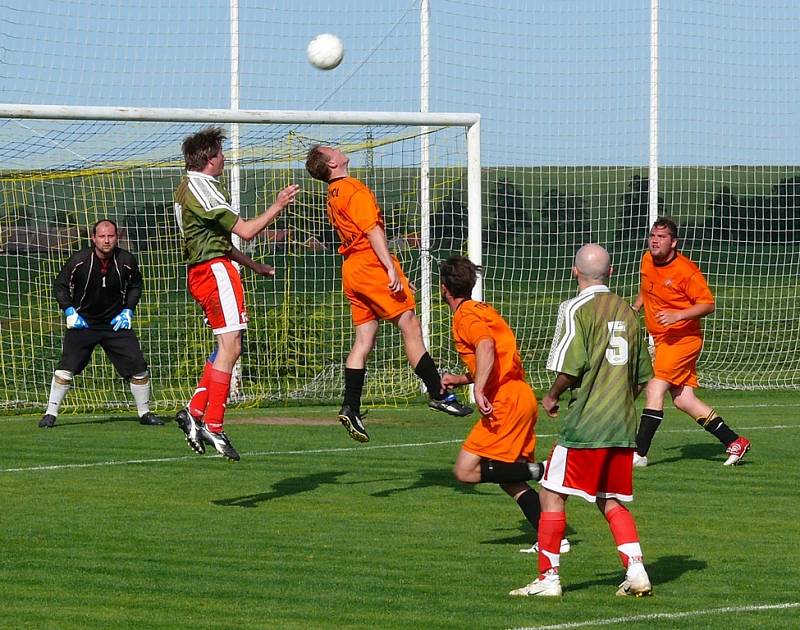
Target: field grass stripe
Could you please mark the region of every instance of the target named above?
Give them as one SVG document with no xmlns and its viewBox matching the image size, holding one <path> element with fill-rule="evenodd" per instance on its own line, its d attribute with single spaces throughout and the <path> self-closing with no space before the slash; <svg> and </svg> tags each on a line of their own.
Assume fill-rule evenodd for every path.
<svg viewBox="0 0 800 630">
<path fill-rule="evenodd" d="M 800 607 L 800 602 L 789 602 L 781 604 L 765 605 L 753 605 L 710 609 L 672 613 L 656 613 L 624 617 L 620 617 L 587 621 L 541 626 L 517 628 L 514 630 L 564 630 L 583 627 L 609 625 L 645 621 L 678 619 L 706 615 L 717 615 L 747 612 L 754 612 L 795 608 Z"/>
<path fill-rule="evenodd" d="M 767 403 L 756 403 L 752 404 L 712 405 L 716 409 L 738 409 L 761 408 L 784 408 L 795 409 L 800 407 L 800 403 L 777 403 L 773 404 Z M 22 415 L 0 415 L 0 423 L 7 421 L 37 422 L 42 417 L 38 415 L 32 416 L 28 414 Z M 91 414 L 93 415 L 79 416 L 89 420 L 109 418 L 108 414 Z M 387 408 L 390 410 L 397 410 L 400 408 Z M 64 417 L 70 417 L 67 413 Z M 377 411 L 382 408 L 376 408 Z"/>
<path fill-rule="evenodd" d="M 0 469 L 0 473 L 30 472 L 117 466 L 146 464 L 153 463 L 164 463 L 198 459 L 200 455 L 185 455 L 187 456 L 124 460 L 115 460 L 85 463 L 46 465 Z M 463 439 L 454 439 L 428 442 L 346 447 L 302 450 L 246 452 L 241 456 L 249 457 L 291 455 L 341 453 L 361 451 L 400 448 L 410 448 L 460 443 Z M 220 458 L 222 455 L 209 453 L 203 457 L 210 458 Z"/>
<path fill-rule="evenodd" d="M 316 449 L 281 451 L 262 451 L 241 453 L 247 457 L 316 454 L 328 454 L 402 448 L 413 448 L 461 443 L 463 438 L 425 442 L 392 444 Z M 197 455 L 185 456 L 127 460 L 115 460 L 85 463 L 46 465 L 0 469 L 0 474 L 5 473 L 30 472 L 117 466 L 174 462 L 198 459 Z M 742 431 L 797 429 L 800 425 L 777 425 L 765 427 L 737 427 Z M 700 430 L 696 426 L 685 429 L 662 430 L 661 433 L 696 433 Z M 547 438 L 556 437 L 558 433 L 537 433 L 537 438 Z M 217 458 L 222 456 L 215 454 L 209 454 L 204 457 Z"/>
</svg>

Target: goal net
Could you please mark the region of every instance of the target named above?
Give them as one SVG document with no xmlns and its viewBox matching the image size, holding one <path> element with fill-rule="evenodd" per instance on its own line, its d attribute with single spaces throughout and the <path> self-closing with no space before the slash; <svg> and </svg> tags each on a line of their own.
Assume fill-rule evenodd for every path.
<svg viewBox="0 0 800 630">
<path fill-rule="evenodd" d="M 173 193 L 184 171 L 180 148 L 183 138 L 211 123 L 82 120 L 0 119 L 0 151 L 4 168 L 0 175 L 0 255 L 2 330 L 0 408 L 42 407 L 46 401 L 52 373 L 60 355 L 64 323 L 52 292 L 52 280 L 72 252 L 89 244 L 90 226 L 100 218 L 112 218 L 120 227 L 120 246 L 137 255 L 144 279 L 143 297 L 135 313 L 134 326 L 151 369 L 156 408 L 177 408 L 189 398 L 215 341 L 199 310 L 186 291 L 180 239 L 173 212 Z M 394 124 L 247 124 L 238 125 L 239 151 L 225 145 L 228 167 L 223 179 L 230 189 L 239 189 L 241 215 L 247 219 L 264 210 L 286 184 L 299 182 L 304 192 L 261 236 L 241 246 L 253 259 L 274 265 L 277 275 L 270 279 L 242 270 L 250 322 L 245 337 L 236 402 L 253 403 L 336 400 L 341 395 L 343 363 L 353 341 L 349 307 L 342 292 L 338 240 L 325 217 L 326 187 L 308 176 L 304 168 L 305 154 L 313 144 L 336 144 L 351 156 L 351 173 L 374 189 L 385 218 L 389 243 L 413 283 L 428 296 L 440 257 L 467 251 L 467 131 L 464 125 L 425 127 Z M 418 380 L 409 368 L 397 330 L 386 324 L 370 360 L 364 401 L 374 404 L 393 404 L 419 395 Z M 127 389 L 99 348 L 69 396 L 69 406 L 75 411 L 131 405 Z M 437 299 L 421 306 L 428 316 L 430 348 L 443 368 L 457 368 L 449 339 L 449 314 Z M 429 184 L 420 185 L 424 155 Z"/>
</svg>

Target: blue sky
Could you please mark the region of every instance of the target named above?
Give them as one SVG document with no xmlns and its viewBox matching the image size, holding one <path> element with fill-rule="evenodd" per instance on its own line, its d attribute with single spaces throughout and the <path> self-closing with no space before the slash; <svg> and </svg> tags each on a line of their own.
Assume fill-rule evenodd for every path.
<svg viewBox="0 0 800 630">
<path fill-rule="evenodd" d="M 431 110 L 475 112 L 482 114 L 484 163 L 518 165 L 646 165 L 648 157 L 650 9 L 647 0 L 617 0 L 538 2 L 515 0 L 431 0 Z M 0 98 L 1 102 L 140 106 L 227 107 L 229 103 L 229 34 L 227 2 L 216 0 L 103 0 L 0 0 Z M 797 163 L 800 54 L 796 26 L 800 21 L 800 3 L 774 0 L 661 0 L 661 160 L 666 164 L 790 164 Z M 242 0 L 240 8 L 241 98 L 242 108 L 415 111 L 419 102 L 419 4 L 417 0 L 349 0 L 332 5 L 306 0 L 278 1 Z M 305 44 L 318 32 L 335 32 L 347 48 L 344 64 L 332 72 L 315 71 L 305 60 Z"/>
</svg>

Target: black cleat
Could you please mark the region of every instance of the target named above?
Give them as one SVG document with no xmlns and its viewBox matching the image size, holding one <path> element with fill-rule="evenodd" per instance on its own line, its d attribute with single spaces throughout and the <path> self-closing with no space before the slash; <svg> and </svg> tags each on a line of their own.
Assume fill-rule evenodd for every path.
<svg viewBox="0 0 800 630">
<path fill-rule="evenodd" d="M 360 415 L 356 413 L 347 405 L 343 405 L 338 415 L 339 421 L 346 429 L 351 438 L 359 442 L 365 443 L 369 441 L 369 437 L 363 424 L 363 418 L 366 414 L 366 412 Z"/>
<path fill-rule="evenodd" d="M 154 426 L 163 426 L 164 422 L 161 418 L 157 416 L 152 412 L 147 412 L 140 417 L 139 422 L 141 425 Z"/>
<path fill-rule="evenodd" d="M 49 414 L 45 414 L 39 422 L 38 425 L 41 428 L 51 428 L 55 425 L 57 420 L 56 416 Z"/>
<path fill-rule="evenodd" d="M 209 430 L 205 424 L 200 424 L 200 435 L 203 441 L 210 445 L 214 446 L 218 453 L 233 461 L 239 461 L 240 457 L 237 451 L 235 450 L 226 434 L 223 432 L 215 433 Z"/>
<path fill-rule="evenodd" d="M 458 400 L 455 394 L 451 393 L 440 399 L 430 399 L 428 404 L 430 408 L 455 416 L 461 417 L 469 415 L 473 412 L 473 408 L 461 404 Z"/>
<path fill-rule="evenodd" d="M 187 443 L 193 451 L 201 455 L 205 453 L 205 447 L 201 435 L 201 431 L 202 423 L 195 420 L 185 408 L 177 412 L 175 418 L 176 422 L 185 435 Z"/>
</svg>

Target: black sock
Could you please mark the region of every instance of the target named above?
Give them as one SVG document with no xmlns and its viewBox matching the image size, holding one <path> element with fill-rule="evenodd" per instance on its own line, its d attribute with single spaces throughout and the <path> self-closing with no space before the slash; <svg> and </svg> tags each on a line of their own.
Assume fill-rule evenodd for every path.
<svg viewBox="0 0 800 630">
<path fill-rule="evenodd" d="M 441 382 L 441 378 L 435 363 L 427 351 L 420 359 L 414 369 L 415 373 L 424 383 L 430 397 L 438 400 L 443 398 Z"/>
<path fill-rule="evenodd" d="M 701 425 L 704 429 L 718 439 L 725 447 L 740 437 L 726 424 L 721 416 L 716 415 L 715 411 L 706 418 L 699 418 L 695 421 Z"/>
<path fill-rule="evenodd" d="M 533 527 L 535 532 L 538 531 L 538 525 L 541 509 L 539 498 L 537 492 L 530 488 L 519 495 L 516 500 L 523 514 Z"/>
<path fill-rule="evenodd" d="M 343 405 L 348 405 L 356 414 L 360 413 L 361 398 L 365 379 L 366 368 L 349 368 L 345 367 L 344 390 L 344 394 Z"/>
<path fill-rule="evenodd" d="M 639 426 L 636 437 L 636 451 L 641 456 L 646 456 L 649 450 L 653 438 L 659 426 L 663 419 L 664 411 L 645 408 L 642 413 Z"/>
<path fill-rule="evenodd" d="M 486 459 L 482 459 L 480 463 L 481 475 L 481 482 L 486 483 L 502 483 L 531 480 L 533 476 L 528 463 L 522 462 L 509 463 Z"/>
</svg>

